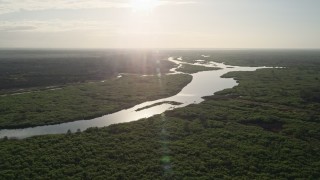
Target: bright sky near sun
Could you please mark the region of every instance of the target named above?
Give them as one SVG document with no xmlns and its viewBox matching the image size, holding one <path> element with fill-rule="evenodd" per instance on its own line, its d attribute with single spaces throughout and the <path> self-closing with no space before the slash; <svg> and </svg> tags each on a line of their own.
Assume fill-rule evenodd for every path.
<svg viewBox="0 0 320 180">
<path fill-rule="evenodd" d="M 320 0 L 314 0 L 0 0 L 0 48 L 136 48 L 320 48 Z"/>
</svg>

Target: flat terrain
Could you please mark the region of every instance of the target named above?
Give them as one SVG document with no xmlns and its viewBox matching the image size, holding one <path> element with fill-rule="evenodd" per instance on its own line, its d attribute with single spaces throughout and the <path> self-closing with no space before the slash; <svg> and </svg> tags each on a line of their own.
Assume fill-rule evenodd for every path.
<svg viewBox="0 0 320 180">
<path fill-rule="evenodd" d="M 178 50 L 168 50 L 164 52 L 170 56 L 177 57 L 182 57 L 183 61 L 191 63 L 195 63 L 199 60 L 206 60 L 202 63 L 206 62 L 207 63 L 211 61 L 233 65 L 244 66 L 257 66 L 290 67 L 306 66 L 310 67 L 319 65 L 319 58 L 320 50 L 271 50 L 260 50 L 255 50 Z"/>
<path fill-rule="evenodd" d="M 177 75 L 147 76 L 142 77 L 137 75 L 123 75 L 123 77 L 106 80 L 102 82 L 97 82 L 76 84 L 56 89 L 13 95 L 9 95 L 0 97 L 0 111 L 1 115 L 0 122 L 0 128 L 17 128 L 53 124 L 77 120 L 88 119 L 101 116 L 134 106 L 135 105 L 146 101 L 158 99 L 171 96 L 177 93 L 192 80 L 192 75 L 178 74 Z"/>
<path fill-rule="evenodd" d="M 67 85 L 71 83 L 81 83 L 91 81 L 98 81 L 116 77 L 119 73 L 144 74 L 150 75 L 160 73 L 167 73 L 174 65 L 174 63 L 167 61 L 162 61 L 164 54 L 160 54 L 152 51 L 116 50 L 106 50 L 102 51 L 94 50 L 89 51 L 77 50 L 72 51 L 54 50 L 0 50 L 0 94 L 10 93 L 13 91 L 19 91 L 21 89 L 34 89 L 43 88 L 49 86 L 56 86 Z"/>
<path fill-rule="evenodd" d="M 283 51 L 279 59 L 279 52 L 275 52 L 274 58 L 269 58 L 251 61 L 251 56 L 263 58 L 265 54 L 252 53 L 247 56 L 239 56 L 240 60 L 235 60 L 234 64 L 240 65 L 245 64 L 260 65 L 289 67 L 278 69 L 263 69 L 253 72 L 232 72 L 223 76 L 238 79 L 239 85 L 233 88 L 221 91 L 212 96 L 206 97 L 204 102 L 173 110 L 147 119 L 100 128 L 90 128 L 85 131 L 72 134 L 38 136 L 21 140 L 0 139 L 0 179 L 60 179 L 64 178 L 81 179 L 181 179 L 185 178 L 196 179 L 318 179 L 320 175 L 320 115 L 319 111 L 320 103 L 319 81 L 320 73 L 320 54 L 297 55 L 299 59 L 291 59 L 292 54 L 285 55 Z M 203 52 L 188 57 L 192 52 L 184 51 L 168 52 L 176 56 L 184 52 L 184 59 L 199 59 Z M 227 55 L 224 60 L 234 65 Z M 211 56 L 219 52 L 212 51 Z"/>
<path fill-rule="evenodd" d="M 165 56 L 156 52 L 151 51 L 119 50 L 103 50 L 105 51 L 91 50 L 84 51 L 76 50 L 0 50 L 0 129 L 9 128 L 18 128 L 54 124 L 76 120 L 89 119 L 118 111 L 135 105 L 148 100 L 153 100 L 171 96 L 177 93 L 186 85 L 191 81 L 192 77 L 187 75 L 173 75 L 169 77 L 164 75 L 170 69 L 174 67 L 174 63 L 164 60 Z M 122 78 L 117 79 L 118 74 L 125 74 Z M 150 75 L 152 76 L 141 77 L 141 75 Z"/>
</svg>

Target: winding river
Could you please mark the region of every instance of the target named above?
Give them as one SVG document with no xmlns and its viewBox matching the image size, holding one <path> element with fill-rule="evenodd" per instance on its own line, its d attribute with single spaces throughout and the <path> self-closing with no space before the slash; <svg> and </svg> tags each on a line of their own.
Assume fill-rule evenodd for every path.
<svg viewBox="0 0 320 180">
<path fill-rule="evenodd" d="M 233 71 L 254 71 L 261 68 L 266 68 L 264 67 L 251 67 L 227 66 L 221 63 L 210 62 L 209 64 L 198 63 L 202 61 L 198 61 L 194 64 L 210 67 L 220 67 L 220 70 L 205 71 L 192 74 L 193 78 L 191 82 L 186 86 L 177 94 L 173 96 L 153 101 L 150 101 L 139 104 L 129 109 L 122 110 L 111 114 L 89 120 L 81 120 L 65 123 L 53 125 L 32 127 L 33 128 L 13 129 L 6 129 L 0 130 L 0 139 L 6 136 L 9 138 L 25 138 L 38 135 L 53 134 L 60 134 L 65 133 L 69 130 L 75 132 L 79 129 L 82 131 L 90 127 L 104 127 L 112 124 L 128 122 L 150 117 L 172 109 L 183 107 L 192 104 L 196 104 L 203 101 L 202 97 L 212 95 L 216 92 L 227 88 L 231 88 L 237 85 L 237 82 L 231 78 L 220 78 L 224 74 Z M 187 62 L 182 62 L 180 57 L 176 61 L 172 57 L 167 60 L 174 62 L 180 66 Z M 159 103 L 159 105 L 154 106 L 137 111 L 138 109 L 155 104 L 155 103 Z M 170 101 L 178 102 L 180 105 L 175 105 L 168 103 L 160 103 L 163 102 L 172 102 Z M 175 67 L 170 74 L 178 73 Z"/>
</svg>

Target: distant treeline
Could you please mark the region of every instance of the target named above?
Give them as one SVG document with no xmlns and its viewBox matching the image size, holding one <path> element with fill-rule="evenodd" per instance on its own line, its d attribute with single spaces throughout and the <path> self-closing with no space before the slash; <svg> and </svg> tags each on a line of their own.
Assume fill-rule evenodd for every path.
<svg viewBox="0 0 320 180">
<path fill-rule="evenodd" d="M 170 68 L 172 68 L 174 64 L 168 61 L 161 61 L 165 57 L 154 51 L 134 51 L 124 50 L 112 51 L 108 50 L 100 51 L 87 51 L 75 50 L 71 51 L 45 50 L 2 50 L 0 53 L 0 90 L 48 86 L 61 85 L 68 83 L 74 83 L 95 80 L 101 80 L 109 78 L 121 73 L 150 74 L 163 73 L 168 72 Z"/>
<path fill-rule="evenodd" d="M 280 50 L 265 49 L 263 50 L 254 50 L 250 49 L 246 50 L 242 50 L 237 50 L 176 50 L 165 52 L 171 56 L 182 57 L 184 61 L 190 62 L 194 62 L 199 59 L 208 61 L 223 62 L 230 65 L 249 66 L 272 66 L 295 67 L 299 66 L 308 67 L 312 67 L 316 66 L 319 67 L 320 63 L 320 50 L 284 50 L 286 49 Z"/>
</svg>

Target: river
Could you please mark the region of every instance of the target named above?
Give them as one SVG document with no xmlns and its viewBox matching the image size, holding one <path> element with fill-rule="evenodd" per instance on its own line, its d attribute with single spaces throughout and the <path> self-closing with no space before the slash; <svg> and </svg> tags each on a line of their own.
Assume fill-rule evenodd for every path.
<svg viewBox="0 0 320 180">
<path fill-rule="evenodd" d="M 237 85 L 237 82 L 231 78 L 220 78 L 224 74 L 233 71 L 254 71 L 261 68 L 266 68 L 264 67 L 253 67 L 227 66 L 222 63 L 211 62 L 207 64 L 197 63 L 194 64 L 210 67 L 220 67 L 220 70 L 204 71 L 192 74 L 193 78 L 191 82 L 186 86 L 177 94 L 173 96 L 153 101 L 144 102 L 133 107 L 100 117 L 89 120 L 81 120 L 65 123 L 53 125 L 32 127 L 33 128 L 13 129 L 6 129 L 0 130 L 0 139 L 6 136 L 9 138 L 16 138 L 20 139 L 38 135 L 53 134 L 60 134 L 65 133 L 69 130 L 74 133 L 79 129 L 82 131 L 90 127 L 102 127 L 114 124 L 128 122 L 150 117 L 172 109 L 184 107 L 191 104 L 197 104 L 203 101 L 202 97 L 212 95 L 216 92 L 227 88 L 231 88 Z M 174 105 L 165 103 L 138 111 L 135 110 L 158 103 L 163 102 L 174 101 L 180 103 L 179 105 Z M 182 59 L 175 60 L 171 56 L 168 60 L 180 65 L 186 63 L 181 61 Z M 175 67 L 170 74 L 178 73 Z"/>
</svg>

